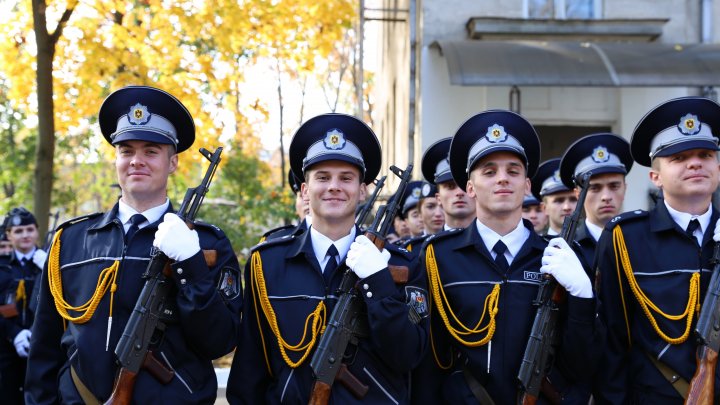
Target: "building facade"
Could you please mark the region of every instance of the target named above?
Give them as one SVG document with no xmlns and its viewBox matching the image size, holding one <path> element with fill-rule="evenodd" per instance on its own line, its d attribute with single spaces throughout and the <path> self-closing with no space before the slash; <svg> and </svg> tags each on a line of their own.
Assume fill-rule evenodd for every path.
<svg viewBox="0 0 720 405">
<path fill-rule="evenodd" d="M 419 164 L 423 151 L 436 140 L 449 136 L 471 115 L 487 109 L 500 108 L 518 111 L 536 126 L 542 143 L 542 160 L 559 157 L 575 139 L 594 132 L 613 132 L 629 139 L 636 124 L 645 113 L 664 100 L 685 95 L 715 96 L 714 86 L 720 85 L 720 33 L 715 23 L 720 15 L 720 1 L 705 0 L 406 0 L 385 1 L 373 11 L 383 12 L 384 20 L 365 22 L 378 24 L 377 44 L 367 44 L 365 49 L 377 48 L 377 71 L 375 81 L 374 124 L 383 145 L 383 161 L 400 166 L 413 162 L 419 179 Z M 652 190 L 647 169 L 636 164 L 627 178 L 629 187 L 624 210 L 649 207 Z"/>
</svg>

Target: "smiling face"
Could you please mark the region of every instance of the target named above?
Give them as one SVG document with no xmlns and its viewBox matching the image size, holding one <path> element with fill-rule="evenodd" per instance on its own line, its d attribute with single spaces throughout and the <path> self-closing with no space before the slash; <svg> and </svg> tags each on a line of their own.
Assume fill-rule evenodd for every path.
<svg viewBox="0 0 720 405">
<path fill-rule="evenodd" d="M 496 152 L 482 158 L 472 169 L 467 185 L 468 196 L 475 198 L 478 218 L 484 221 L 494 216 L 501 218 L 508 217 L 517 224 L 521 214 L 521 208 L 524 197 L 530 191 L 530 182 L 526 175 L 526 170 L 523 163 L 518 155 L 508 152 Z"/>
<path fill-rule="evenodd" d="M 713 192 L 717 189 L 719 180 L 720 167 L 718 163 L 716 151 L 705 149 L 693 149 L 674 154 L 667 157 L 657 157 L 653 160 L 649 178 L 658 188 L 662 189 L 665 200 L 672 207 L 677 210 L 694 214 L 704 213 L 711 201 Z M 701 212 L 695 212 L 698 208 Z"/>
<path fill-rule="evenodd" d="M 367 191 L 366 185 L 362 182 L 359 169 L 355 166 L 345 162 L 336 160 L 330 160 L 318 163 L 309 168 L 305 174 L 306 181 L 301 186 L 302 197 L 308 200 L 314 227 L 319 230 L 339 224 L 343 228 L 354 225 L 355 211 L 359 203 L 365 199 Z"/>
<path fill-rule="evenodd" d="M 116 146 L 116 158 L 115 163 L 118 182 L 122 191 L 122 197 L 123 201 L 139 211 L 159 205 L 166 201 L 168 176 L 177 169 L 178 158 L 174 151 L 174 146 L 134 140 L 122 142 Z"/>
</svg>

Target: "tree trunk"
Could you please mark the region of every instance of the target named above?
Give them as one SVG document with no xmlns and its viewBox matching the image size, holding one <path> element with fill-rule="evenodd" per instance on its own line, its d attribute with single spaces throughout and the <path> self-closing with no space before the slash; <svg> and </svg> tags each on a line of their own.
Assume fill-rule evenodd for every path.
<svg viewBox="0 0 720 405">
<path fill-rule="evenodd" d="M 43 236 L 48 229 L 49 217 L 53 180 L 53 160 L 55 143 L 52 66 L 55 47 L 55 42 L 46 30 L 45 0 L 33 0 L 33 11 L 34 29 L 37 47 L 37 69 L 36 73 L 38 108 L 38 136 L 35 155 L 34 186 L 34 199 L 33 210 L 38 222 L 38 228 Z"/>
</svg>

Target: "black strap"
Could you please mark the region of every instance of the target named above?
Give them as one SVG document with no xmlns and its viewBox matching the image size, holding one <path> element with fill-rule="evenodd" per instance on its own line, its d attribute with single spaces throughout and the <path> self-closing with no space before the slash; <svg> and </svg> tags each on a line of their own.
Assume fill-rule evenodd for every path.
<svg viewBox="0 0 720 405">
<path fill-rule="evenodd" d="M 481 385 L 479 381 L 474 377 L 467 367 L 463 367 L 463 373 L 467 384 L 473 395 L 478 401 L 480 405 L 496 405 L 492 399 L 485 388 Z"/>
</svg>

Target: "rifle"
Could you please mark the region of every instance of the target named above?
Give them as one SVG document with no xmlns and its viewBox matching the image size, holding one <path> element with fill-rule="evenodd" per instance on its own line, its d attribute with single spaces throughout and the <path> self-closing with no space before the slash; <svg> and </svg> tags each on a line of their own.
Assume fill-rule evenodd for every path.
<svg viewBox="0 0 720 405">
<path fill-rule="evenodd" d="M 372 194 L 365 204 L 356 217 L 355 223 L 360 227 L 362 227 L 366 220 L 369 213 L 378 197 L 380 192 L 384 186 L 384 183 L 387 176 L 383 176 L 378 180 L 374 180 L 375 188 Z"/>
<path fill-rule="evenodd" d="M 168 369 L 154 356 L 149 346 L 157 340 L 152 338 L 157 334 L 162 334 L 166 327 L 164 320 L 173 316 L 172 309 L 167 306 L 171 290 L 170 271 L 170 259 L 162 252 L 153 248 L 150 262 L 142 276 L 146 281 L 134 308 L 115 349 L 120 369 L 112 394 L 105 404 L 129 404 L 132 399 L 137 375 L 143 367 L 163 384 L 169 383 L 174 376 L 174 371 Z M 220 161 L 222 147 L 218 147 L 213 154 L 201 147 L 200 152 L 210 163 L 202 181 L 197 187 L 188 188 L 177 215 L 183 219 L 191 228 Z"/>
<path fill-rule="evenodd" d="M 695 333 L 698 344 L 696 356 L 697 360 L 697 368 L 691 380 L 685 404 L 714 404 L 714 392 L 715 374 L 720 346 L 720 278 L 720 242 L 716 242 L 712 259 L 714 269 L 702 306 L 695 329 Z"/>
<path fill-rule="evenodd" d="M 553 404 L 560 398 L 554 391 L 547 377 L 554 361 L 555 349 L 558 337 L 557 333 L 558 313 L 559 308 L 566 300 L 566 291 L 553 277 L 547 276 L 540 286 L 538 292 L 538 296 L 533 304 L 538 307 L 518 375 L 519 384 L 518 403 L 525 405 L 535 404 L 542 390 Z M 581 189 L 574 212 L 564 220 L 561 236 L 568 244 L 572 245 L 577 228 L 580 223 L 584 202 L 589 188 L 588 183 L 592 173 L 587 171 L 578 185 Z"/>
<path fill-rule="evenodd" d="M 328 403 L 332 386 L 335 381 L 339 381 L 356 397 L 361 400 L 366 394 L 369 388 L 351 374 L 347 367 L 342 361 L 346 349 L 350 343 L 357 344 L 364 325 L 364 303 L 356 288 L 359 277 L 347 267 L 338 289 L 338 300 L 329 319 L 310 363 L 315 379 L 312 389 L 309 404 L 314 405 L 324 405 Z M 395 166 L 390 168 L 397 176 L 401 178 L 397 193 L 400 197 L 393 200 L 388 208 L 385 204 L 379 208 L 374 220 L 365 234 L 375 245 L 380 251 L 384 248 L 386 236 L 389 230 L 410 179 L 413 165 L 411 164 L 403 171 Z M 388 266 L 391 272 L 405 272 L 407 281 L 407 268 L 403 266 Z"/>
</svg>

